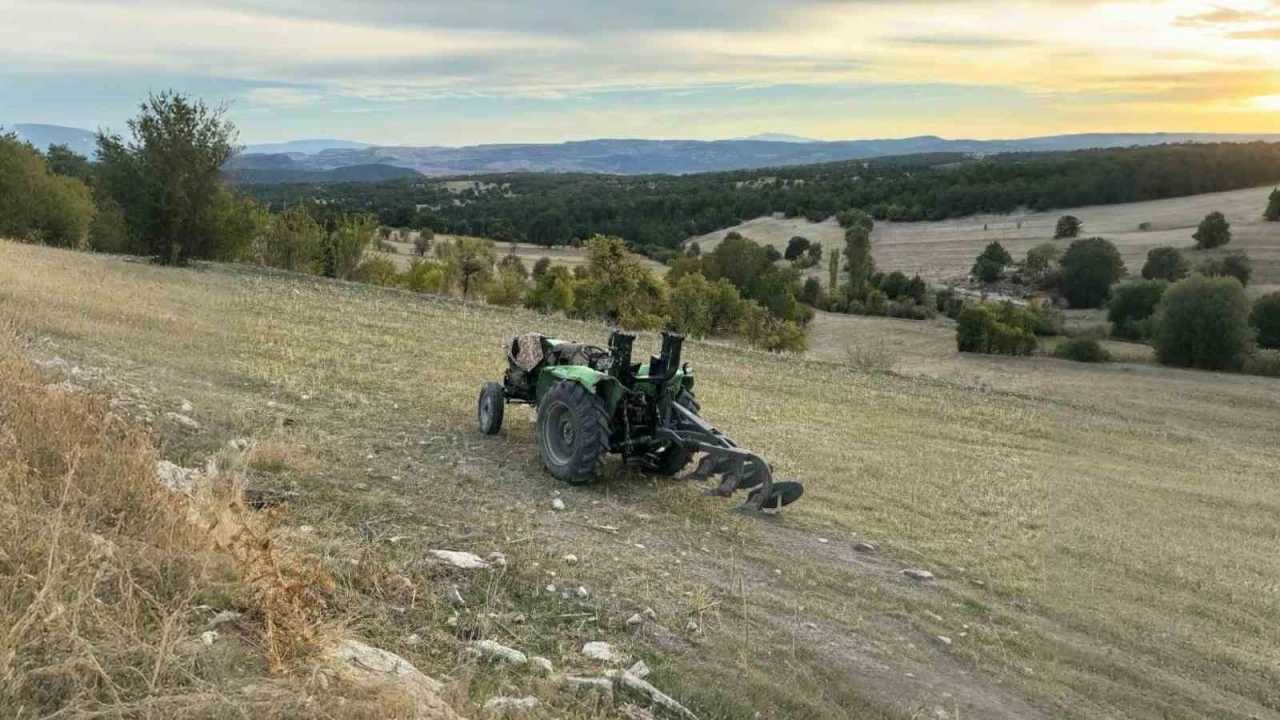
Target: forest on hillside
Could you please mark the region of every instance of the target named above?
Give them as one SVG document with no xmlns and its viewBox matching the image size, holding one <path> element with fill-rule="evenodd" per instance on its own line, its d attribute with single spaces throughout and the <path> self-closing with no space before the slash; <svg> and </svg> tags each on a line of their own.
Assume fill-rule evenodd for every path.
<svg viewBox="0 0 1280 720">
<path fill-rule="evenodd" d="M 1124 203 L 1241 189 L 1280 181 L 1280 143 L 1186 144 L 1056 153 L 1012 153 L 979 158 L 958 154 L 938 154 L 771 169 L 674 176 L 631 176 L 527 173 L 478 176 L 465 183 L 415 179 L 373 183 L 257 185 L 245 189 L 274 208 L 314 202 L 334 212 L 374 211 L 383 224 L 549 245 L 602 234 L 625 238 L 634 248 L 673 249 L 687 238 L 732 226 L 749 219 L 776 212 L 820 221 L 846 209 L 863 209 L 879 220 L 910 221 L 939 220 L 981 213 L 1007 213 L 1022 208 L 1038 211 L 1087 205 Z"/>
</svg>

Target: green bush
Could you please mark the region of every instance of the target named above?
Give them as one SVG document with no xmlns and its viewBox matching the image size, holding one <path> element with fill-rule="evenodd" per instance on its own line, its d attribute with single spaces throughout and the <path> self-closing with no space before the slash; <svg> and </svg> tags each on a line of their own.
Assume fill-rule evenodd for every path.
<svg viewBox="0 0 1280 720">
<path fill-rule="evenodd" d="M 1145 280 L 1125 283 L 1116 287 L 1108 307 L 1108 320 L 1112 323 L 1114 336 L 1135 340 L 1143 339 L 1151 331 L 1151 324 L 1143 322 L 1153 317 L 1164 293 L 1168 287 L 1168 283 L 1163 280 Z"/>
<path fill-rule="evenodd" d="M 805 329 L 794 321 L 771 319 L 768 323 L 764 339 L 760 345 L 763 349 L 775 352 L 788 352 L 797 353 L 804 352 L 807 347 L 807 338 Z"/>
<path fill-rule="evenodd" d="M 836 217 L 839 225 L 846 230 L 855 227 L 863 227 L 869 232 L 874 229 L 874 221 L 871 215 L 861 210 L 854 209 L 838 213 Z"/>
<path fill-rule="evenodd" d="M 254 242 L 251 248 L 253 259 L 259 264 L 286 270 L 319 272 L 320 247 L 324 240 L 324 230 L 302 206 L 294 206 L 272 215 L 265 233 Z"/>
<path fill-rule="evenodd" d="M 517 270 L 509 266 L 499 270 L 497 277 L 489 282 L 484 289 L 485 299 L 489 304 L 501 306 L 514 306 L 520 304 L 530 289 L 527 281 Z"/>
<path fill-rule="evenodd" d="M 1084 224 L 1078 218 L 1068 215 L 1060 218 L 1057 222 L 1055 230 L 1054 239 L 1063 239 L 1074 238 L 1078 236 Z"/>
<path fill-rule="evenodd" d="M 424 257 L 430 249 L 432 243 L 435 237 L 434 231 L 429 228 L 424 228 L 419 231 L 414 243 L 414 251 L 420 257 Z"/>
<path fill-rule="evenodd" d="M 1054 347 L 1052 355 L 1057 358 L 1078 362 L 1093 363 L 1104 363 L 1113 361 L 1112 355 L 1096 338 L 1088 337 L 1076 337 L 1062 340 Z"/>
<path fill-rule="evenodd" d="M 985 303 L 965 308 L 957 317 L 957 346 L 960 352 L 991 354 L 1030 355 L 1038 344 L 1032 330 L 1037 322 L 1028 312 L 1011 303 L 999 304 Z"/>
<path fill-rule="evenodd" d="M 84 183 L 75 178 L 53 174 L 43 157 L 32 148 L 11 135 L 0 135 L 0 236 L 61 247 L 87 248 L 95 209 L 90 191 Z"/>
<path fill-rule="evenodd" d="M 524 296 L 525 307 L 547 313 L 572 310 L 575 302 L 575 298 L 572 275 L 564 266 L 554 266 L 545 270 L 537 279 L 533 288 Z"/>
<path fill-rule="evenodd" d="M 1250 316 L 1250 324 L 1255 329 L 1257 344 L 1261 347 L 1271 349 L 1280 349 L 1280 292 L 1274 292 L 1263 296 L 1255 301 Z"/>
<path fill-rule="evenodd" d="M 1111 286 L 1125 274 L 1124 263 L 1115 245 L 1101 236 L 1072 242 L 1061 260 L 1063 294 L 1073 308 L 1097 308 L 1110 297 Z"/>
<path fill-rule="evenodd" d="M 641 330 L 654 329 L 661 325 L 667 306 L 668 286 L 637 256 L 627 251 L 625 244 L 618 238 L 597 236 L 587 241 L 588 261 L 582 268 L 582 278 L 574 284 L 575 311 L 582 316 L 602 319 L 628 329 Z"/>
<path fill-rule="evenodd" d="M 552 263 L 551 258 L 545 256 L 538 259 L 534 264 L 531 273 L 532 277 L 535 282 L 539 280 L 547 271 L 551 267 Z"/>
<path fill-rule="evenodd" d="M 1220 277 L 1233 277 L 1240 281 L 1242 285 L 1247 286 L 1252 274 L 1252 262 L 1244 252 L 1236 251 L 1220 258 L 1207 260 L 1198 267 L 1199 272 L 1207 276 Z"/>
<path fill-rule="evenodd" d="M 341 216 L 333 230 L 325 234 L 321 240 L 318 255 L 318 268 L 325 277 L 340 279 L 351 279 L 356 269 L 363 259 L 365 252 L 375 233 L 378 226 L 376 216 L 367 214 Z"/>
<path fill-rule="evenodd" d="M 1051 243 L 1043 243 L 1032 248 L 1028 251 L 1024 266 L 1025 271 L 1034 278 L 1040 278 L 1047 272 L 1055 267 L 1061 259 L 1063 252 L 1060 247 Z"/>
<path fill-rule="evenodd" d="M 1280 188 L 1276 188 L 1270 195 L 1268 205 L 1264 213 L 1264 219 L 1273 222 L 1280 221 Z"/>
<path fill-rule="evenodd" d="M 1229 243 L 1232 238 L 1230 226 L 1222 212 L 1215 211 L 1211 213 L 1202 221 L 1193 237 L 1199 249 L 1212 249 Z"/>
<path fill-rule="evenodd" d="M 1280 378 L 1280 351 L 1270 350 L 1256 350 L 1244 357 L 1241 372 L 1246 374 Z"/>
<path fill-rule="evenodd" d="M 1183 255 L 1176 247 L 1159 247 L 1148 251 L 1147 259 L 1141 271 L 1142 277 L 1148 280 L 1164 280 L 1170 282 L 1176 282 L 1186 277 L 1189 273 L 1189 266 Z"/>
<path fill-rule="evenodd" d="M 1032 323 L 1030 329 L 1036 336 L 1054 336 L 1062 334 L 1064 323 L 1063 313 L 1050 303 L 1038 300 L 1034 300 L 1025 308 Z"/>
<path fill-rule="evenodd" d="M 351 272 L 351 279 L 355 281 L 382 287 L 390 287 L 399 284 L 400 277 L 394 262 L 387 258 L 377 255 L 369 255 Z"/>
<path fill-rule="evenodd" d="M 431 260 L 419 259 L 412 259 L 408 268 L 401 276 L 399 282 L 406 288 L 412 291 L 422 293 L 440 293 L 445 290 L 446 280 L 444 267 L 440 264 Z"/>
<path fill-rule="evenodd" d="M 1165 293 L 1158 308 L 1154 343 L 1159 361 L 1166 365 L 1214 370 L 1234 369 L 1239 366 L 1251 335 L 1248 323 L 1249 305 L 1242 285 L 1234 278 L 1212 278 L 1194 274 L 1187 279 L 1173 285 Z"/>
</svg>

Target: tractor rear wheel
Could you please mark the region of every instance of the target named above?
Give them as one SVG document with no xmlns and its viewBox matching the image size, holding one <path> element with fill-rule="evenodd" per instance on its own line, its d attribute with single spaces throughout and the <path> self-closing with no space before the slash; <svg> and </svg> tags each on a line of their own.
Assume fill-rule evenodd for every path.
<svg viewBox="0 0 1280 720">
<path fill-rule="evenodd" d="M 574 381 L 560 381 L 539 401 L 536 427 L 540 455 L 547 471 L 560 480 L 576 485 L 588 483 L 594 478 L 609 448 L 610 420 L 605 401 Z"/>
<path fill-rule="evenodd" d="M 482 433 L 488 435 L 494 435 L 498 433 L 503 422 L 505 402 L 503 386 L 495 382 L 486 382 L 483 387 L 479 396 L 477 410 L 479 426 Z"/>
<path fill-rule="evenodd" d="M 674 476 L 681 472 L 691 461 L 696 451 L 692 449 L 684 448 L 674 443 L 658 450 L 654 454 L 656 459 L 650 463 L 649 470 L 655 474 L 666 477 Z M 676 399 L 676 403 L 696 414 L 700 411 L 700 407 L 691 391 L 687 390 L 681 390 Z"/>
</svg>

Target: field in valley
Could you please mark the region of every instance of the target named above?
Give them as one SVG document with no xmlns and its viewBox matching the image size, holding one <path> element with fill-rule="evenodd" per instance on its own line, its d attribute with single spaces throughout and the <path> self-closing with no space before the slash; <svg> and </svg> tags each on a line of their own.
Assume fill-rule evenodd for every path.
<svg viewBox="0 0 1280 720">
<path fill-rule="evenodd" d="M 585 249 L 566 246 L 559 246 L 548 248 L 525 243 L 494 242 L 495 252 L 499 258 L 512 252 L 524 262 L 526 268 L 532 269 L 533 264 L 543 257 L 549 257 L 554 265 L 564 266 L 571 270 L 587 262 L 587 255 Z M 384 252 L 378 253 L 394 261 L 399 269 L 404 270 L 416 256 L 413 240 L 403 241 L 394 238 L 389 244 L 396 249 L 394 253 Z M 664 274 L 667 268 L 660 263 L 645 258 L 646 264 L 657 273 Z M 436 235 L 436 242 L 453 240 L 455 235 Z"/>
<path fill-rule="evenodd" d="M 1057 218 L 1071 213 L 1085 223 L 1080 237 L 1105 236 L 1117 245 L 1131 274 L 1139 273 L 1148 251 L 1157 246 L 1193 247 L 1192 234 L 1205 215 L 1216 210 L 1223 212 L 1231 223 L 1234 237 L 1230 245 L 1212 254 L 1235 250 L 1246 251 L 1254 263 L 1254 293 L 1280 289 L 1280 224 L 1263 222 L 1262 214 L 1272 187 L 1137 203 L 1056 210 L 1050 212 L 976 216 L 937 222 L 906 223 L 878 222 L 872 234 L 874 259 L 880 269 L 918 273 L 932 281 L 952 281 L 966 277 L 975 258 L 988 243 L 999 240 L 1015 258 L 1022 258 L 1032 246 L 1052 240 Z M 734 228 L 695 238 L 704 252 L 712 249 L 727 232 L 735 230 L 759 242 L 773 244 L 781 251 L 792 236 L 801 235 L 826 247 L 843 247 L 843 231 L 832 218 L 822 223 L 809 223 L 802 218 L 757 218 Z M 1211 253 L 1191 253 L 1192 264 Z M 813 271 L 814 277 L 825 277 L 825 265 Z M 1141 223 L 1151 223 L 1150 230 L 1139 230 Z M 1068 241 L 1058 241 L 1064 248 Z"/>
<path fill-rule="evenodd" d="M 551 660 L 569 671 L 588 672 L 576 651 L 585 640 L 611 640 L 654 667 L 653 682 L 709 718 L 1200 718 L 1280 718 L 1280 583 L 1280 380 L 1165 369 L 1144 361 L 1141 347 L 1121 353 L 1135 362 L 1089 367 L 1046 358 L 961 357 L 947 325 L 819 314 L 809 357 L 799 360 L 707 341 L 687 344 L 705 417 L 806 484 L 806 496 L 777 522 L 745 518 L 686 484 L 652 479 L 612 463 L 601 482 L 582 488 L 563 487 L 540 470 L 528 411 L 511 407 L 501 436 L 480 437 L 473 415 L 480 383 L 500 376 L 509 337 L 529 329 L 602 343 L 604 327 L 518 311 L 237 266 L 166 269 L 120 259 L 0 242 L 0 311 L 33 356 L 56 359 L 107 392 L 128 389 L 130 406 L 151 417 L 164 454 L 191 467 L 235 436 L 272 450 L 251 466 L 254 485 L 295 493 L 282 539 L 322 559 L 339 581 L 368 599 L 346 625 L 479 702 L 504 686 L 552 698 L 533 717 L 608 717 L 613 711 L 570 696 L 550 696 L 533 673 L 502 669 L 482 673 L 458 656 L 463 640 L 478 633 Z M 1087 231 L 1125 241 L 1126 259 L 1185 234 L 1183 225 L 1218 207 L 1237 223 L 1237 240 L 1273 284 L 1280 258 L 1275 232 L 1232 214 L 1266 195 L 1255 192 L 1079 212 Z M 1053 214 L 1024 216 L 1022 231 L 982 219 L 876 228 L 876 262 L 939 276 L 962 272 L 984 243 L 1001 238 L 1015 254 L 1046 238 Z M 469 576 L 422 561 L 432 547 L 507 554 L 507 569 Z M 476 618 L 452 629 L 442 588 L 458 583 Z M 198 432 L 172 424 L 163 415 L 190 399 Z M 589 587 L 589 598 L 564 600 L 547 585 Z M 653 607 L 658 621 L 629 629 L 626 618 Z M 908 581 L 903 568 L 927 568 L 935 581 Z M 637 346 L 651 352 L 657 339 L 646 334 Z"/>
</svg>

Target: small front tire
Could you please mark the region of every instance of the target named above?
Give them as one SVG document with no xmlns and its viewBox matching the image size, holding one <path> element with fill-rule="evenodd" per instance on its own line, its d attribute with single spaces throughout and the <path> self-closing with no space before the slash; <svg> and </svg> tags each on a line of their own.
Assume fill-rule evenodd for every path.
<svg viewBox="0 0 1280 720">
<path fill-rule="evenodd" d="M 477 413 L 480 431 L 486 435 L 495 435 L 500 431 L 504 417 L 505 399 L 503 386 L 495 382 L 489 382 L 484 384 L 479 396 Z"/>
</svg>

